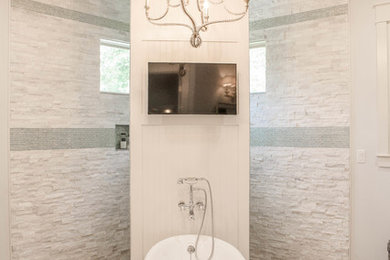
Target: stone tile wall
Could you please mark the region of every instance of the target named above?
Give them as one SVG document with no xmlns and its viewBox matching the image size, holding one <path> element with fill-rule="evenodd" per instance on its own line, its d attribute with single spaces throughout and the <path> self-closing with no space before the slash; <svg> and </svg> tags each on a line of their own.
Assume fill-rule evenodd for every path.
<svg viewBox="0 0 390 260">
<path fill-rule="evenodd" d="M 129 1 L 61 1 L 49 0 L 43 1 L 13 0 L 11 14 L 11 144 L 10 189 L 12 259 L 57 259 L 130 259 L 129 176 L 129 151 L 115 151 L 115 124 L 129 125 L 129 96 L 99 93 L 100 69 L 99 61 L 100 39 L 129 41 Z"/>
<path fill-rule="evenodd" d="M 43 14 L 13 6 L 11 16 L 11 121 L 11 128 L 67 128 L 71 127 L 88 128 L 114 128 L 116 124 L 128 124 L 129 118 L 129 95 L 119 95 L 101 94 L 99 89 L 100 79 L 100 39 L 113 39 L 129 41 L 129 33 L 108 28 Z"/>
<path fill-rule="evenodd" d="M 93 259 L 130 259 L 129 212 L 129 151 L 116 151 L 111 148 L 94 149 L 60 150 L 30 151 L 11 152 L 11 181 L 10 186 L 12 259 L 46 260 Z"/>
<path fill-rule="evenodd" d="M 349 146 L 350 104 L 349 54 L 348 37 L 348 4 L 346 0 L 313 1 L 309 0 L 277 1 L 256 0 L 251 2 L 251 22 L 250 33 L 252 42 L 265 41 L 267 50 L 267 91 L 263 94 L 251 94 L 251 237 L 250 242 L 251 260 L 266 259 L 349 259 L 350 187 Z"/>
<path fill-rule="evenodd" d="M 251 147 L 251 187 L 250 216 L 251 238 L 250 242 L 251 260 L 264 259 L 330 259 L 349 259 L 349 197 L 350 173 L 348 149 L 323 148 Z"/>
</svg>

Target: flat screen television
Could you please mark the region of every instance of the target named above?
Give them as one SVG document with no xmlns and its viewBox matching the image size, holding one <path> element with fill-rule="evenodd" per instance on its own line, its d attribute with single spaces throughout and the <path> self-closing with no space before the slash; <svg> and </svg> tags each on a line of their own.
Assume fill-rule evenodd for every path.
<svg viewBox="0 0 390 260">
<path fill-rule="evenodd" d="M 162 114 L 166 115 L 175 114 L 193 114 L 216 115 L 220 114 L 227 115 L 237 115 L 237 73 L 236 64 L 195 63 L 148 63 L 148 114 Z"/>
</svg>

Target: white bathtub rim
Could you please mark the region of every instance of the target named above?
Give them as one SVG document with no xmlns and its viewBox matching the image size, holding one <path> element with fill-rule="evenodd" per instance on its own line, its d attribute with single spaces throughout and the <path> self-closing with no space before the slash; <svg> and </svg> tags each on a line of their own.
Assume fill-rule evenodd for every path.
<svg viewBox="0 0 390 260">
<path fill-rule="evenodd" d="M 152 260 L 151 255 L 155 252 L 152 250 L 157 250 L 158 247 L 162 247 L 167 243 L 171 242 L 172 240 L 177 239 L 177 243 L 180 244 L 184 243 L 186 246 L 193 245 L 194 245 L 196 240 L 197 234 L 184 234 L 180 235 L 177 235 L 169 237 L 166 238 L 159 241 L 152 246 L 149 250 L 145 258 L 145 259 Z M 227 247 L 228 248 L 237 255 L 240 259 L 245 260 L 245 259 L 242 253 L 233 245 L 217 237 L 215 237 L 215 248 L 223 247 Z M 206 235 L 201 235 L 200 238 L 199 244 L 199 248 L 203 247 L 206 243 L 210 243 L 206 246 L 211 246 L 211 238 L 213 237 Z M 205 241 L 206 239 L 210 239 L 210 241 Z M 218 255 L 214 255 L 214 257 L 218 257 Z"/>
</svg>

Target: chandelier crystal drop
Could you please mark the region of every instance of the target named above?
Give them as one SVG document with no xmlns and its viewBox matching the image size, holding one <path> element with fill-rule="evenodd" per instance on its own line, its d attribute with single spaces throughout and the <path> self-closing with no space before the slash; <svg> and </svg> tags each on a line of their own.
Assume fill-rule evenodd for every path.
<svg viewBox="0 0 390 260">
<path fill-rule="evenodd" d="M 161 15 L 156 17 L 151 17 L 149 12 L 151 8 L 150 0 L 145 0 L 145 15 L 149 22 L 155 25 L 168 26 L 179 26 L 189 28 L 192 32 L 190 42 L 193 47 L 197 48 L 201 45 L 202 41 L 199 33 L 207 31 L 208 26 L 220 23 L 226 23 L 238 21 L 243 18 L 247 14 L 249 6 L 249 0 L 235 0 L 243 3 L 243 11 L 233 11 L 228 8 L 224 0 L 166 0 L 166 6 Z M 190 24 L 171 22 L 163 22 L 171 10 L 176 8 L 180 8 L 186 17 L 190 20 Z M 222 8 L 226 13 L 226 18 L 217 20 L 211 20 L 211 7 Z M 190 12 L 190 7 L 197 12 L 196 16 Z"/>
</svg>

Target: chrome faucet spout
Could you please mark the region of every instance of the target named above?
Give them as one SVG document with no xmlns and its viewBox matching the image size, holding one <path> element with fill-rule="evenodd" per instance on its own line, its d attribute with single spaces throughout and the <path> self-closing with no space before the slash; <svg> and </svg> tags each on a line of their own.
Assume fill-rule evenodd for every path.
<svg viewBox="0 0 390 260">
<path fill-rule="evenodd" d="M 177 182 L 179 184 L 185 184 L 192 185 L 197 184 L 200 179 L 195 177 L 188 177 L 186 178 L 179 178 Z"/>
</svg>

